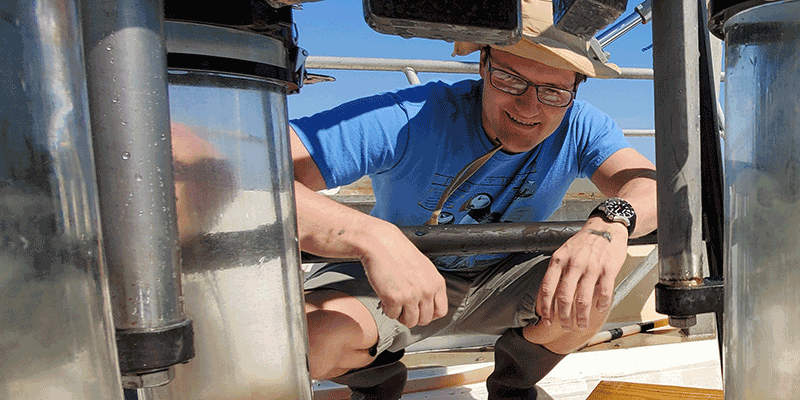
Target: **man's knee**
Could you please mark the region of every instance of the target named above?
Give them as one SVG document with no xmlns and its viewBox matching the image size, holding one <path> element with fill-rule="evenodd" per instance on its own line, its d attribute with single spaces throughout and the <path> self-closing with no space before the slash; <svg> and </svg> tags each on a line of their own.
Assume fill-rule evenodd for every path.
<svg viewBox="0 0 800 400">
<path fill-rule="evenodd" d="M 369 349 L 377 342 L 377 328 L 372 317 L 363 305 L 357 299 L 339 292 L 328 291 L 311 292 L 306 295 L 306 314 L 309 338 L 309 365 L 311 374 L 314 379 L 326 379 L 340 375 L 351 369 L 363 367 L 371 362 L 373 358 L 369 353 Z"/>
<path fill-rule="evenodd" d="M 542 321 L 537 325 L 529 325 L 523 329 L 523 336 L 528 342 L 539 344 L 551 351 L 560 354 L 568 354 L 578 349 L 582 346 L 601 328 L 602 324 L 590 323 L 589 328 L 570 330 L 562 328 L 558 323 L 553 324 L 546 321 Z"/>
</svg>

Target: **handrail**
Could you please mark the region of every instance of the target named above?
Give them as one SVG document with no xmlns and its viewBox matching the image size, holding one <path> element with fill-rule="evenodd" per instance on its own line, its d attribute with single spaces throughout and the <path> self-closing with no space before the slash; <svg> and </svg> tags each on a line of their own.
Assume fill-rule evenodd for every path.
<svg viewBox="0 0 800 400">
<path fill-rule="evenodd" d="M 416 73 L 422 72 L 478 74 L 478 62 L 448 61 L 417 59 L 371 58 L 319 56 L 309 56 L 306 60 L 305 65 L 307 69 L 355 70 L 370 71 L 392 71 L 403 72 L 411 84 L 420 84 Z M 653 70 L 649 68 L 643 68 L 623 67 L 620 79 L 636 79 L 641 80 L 653 78 Z M 623 129 L 623 134 L 628 137 L 654 137 L 654 129 Z"/>
<path fill-rule="evenodd" d="M 450 61 L 416 59 L 374 58 L 348 57 L 318 56 L 309 56 L 306 60 L 305 66 L 309 69 L 359 70 L 386 71 L 396 71 L 403 72 L 409 67 L 418 72 L 458 73 L 473 74 L 478 74 L 478 62 Z M 621 67 L 622 74 L 616 79 L 652 80 L 653 76 L 653 68 Z"/>
</svg>

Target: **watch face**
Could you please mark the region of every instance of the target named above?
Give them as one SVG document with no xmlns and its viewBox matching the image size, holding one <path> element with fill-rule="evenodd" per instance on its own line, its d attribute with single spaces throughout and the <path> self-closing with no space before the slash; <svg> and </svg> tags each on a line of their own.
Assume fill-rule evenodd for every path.
<svg viewBox="0 0 800 400">
<path fill-rule="evenodd" d="M 632 207 L 626 202 L 615 199 L 610 199 L 605 202 L 605 208 L 606 214 L 610 217 L 619 216 L 624 218 L 629 219 L 634 216 L 634 211 Z"/>
</svg>

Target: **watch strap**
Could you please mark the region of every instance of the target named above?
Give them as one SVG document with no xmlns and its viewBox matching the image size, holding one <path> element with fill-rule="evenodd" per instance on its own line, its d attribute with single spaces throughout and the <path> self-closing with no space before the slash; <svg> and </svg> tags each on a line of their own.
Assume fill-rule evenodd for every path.
<svg viewBox="0 0 800 400">
<path fill-rule="evenodd" d="M 596 206 L 589 215 L 588 217 L 599 216 L 608 222 L 619 222 L 626 226 L 629 236 L 634 232 L 636 223 L 636 215 L 632 206 L 624 199 L 615 197 L 607 199 Z"/>
</svg>

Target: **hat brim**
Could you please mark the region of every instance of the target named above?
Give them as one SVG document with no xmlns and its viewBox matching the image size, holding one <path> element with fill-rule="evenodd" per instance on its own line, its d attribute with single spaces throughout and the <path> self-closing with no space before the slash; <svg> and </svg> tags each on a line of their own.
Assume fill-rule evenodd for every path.
<svg viewBox="0 0 800 400">
<path fill-rule="evenodd" d="M 491 45 L 491 47 L 556 68 L 564 69 L 580 73 L 590 77 L 608 79 L 619 77 L 621 72 L 618 66 L 612 63 L 604 63 L 578 54 L 569 48 L 552 46 L 535 42 L 528 38 L 525 37 L 513 45 Z M 464 42 L 455 42 L 453 55 L 467 55 L 487 45 Z"/>
<path fill-rule="evenodd" d="M 568 48 L 550 46 L 534 42 L 523 37 L 523 39 L 513 45 L 501 46 L 491 46 L 518 56 L 536 61 L 555 68 L 565 69 L 580 73 L 590 77 L 607 79 L 619 77 L 620 73 L 619 67 L 612 63 L 604 63 L 578 54 Z"/>
</svg>

